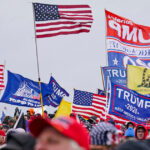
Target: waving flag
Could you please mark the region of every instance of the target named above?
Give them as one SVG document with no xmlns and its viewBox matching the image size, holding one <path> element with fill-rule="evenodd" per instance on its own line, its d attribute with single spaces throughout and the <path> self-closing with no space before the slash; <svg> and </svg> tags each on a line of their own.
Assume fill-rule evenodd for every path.
<svg viewBox="0 0 150 150">
<path fill-rule="evenodd" d="M 47 95 L 46 100 L 47 102 L 48 100 L 50 104 L 54 107 L 60 106 L 58 105 L 60 104 L 63 97 L 68 96 L 69 96 L 69 93 L 63 88 L 62 88 L 54 78 L 54 77 L 51 76 L 50 80 L 48 85 L 51 90 L 51 93 Z"/>
<path fill-rule="evenodd" d="M 20 128 L 24 129 L 26 132 L 26 122 L 25 124 L 26 121 L 24 117 L 24 113 L 22 112 L 20 112 L 19 117 L 16 122 L 13 128 L 15 129 Z"/>
<path fill-rule="evenodd" d="M 92 12 L 90 6 L 86 5 L 53 5 L 37 3 L 34 3 L 35 20 L 36 32 L 36 37 L 39 38 L 49 37 L 61 35 L 73 34 L 77 34 L 83 32 L 90 32 L 90 30 L 93 20 L 92 16 Z"/>
<path fill-rule="evenodd" d="M 120 123 L 126 123 L 127 121 L 127 120 L 118 116 L 112 115 L 113 114 L 108 114 L 106 108 L 107 99 L 106 96 L 96 94 L 88 92 L 77 90 L 75 90 L 74 93 L 74 98 L 72 106 L 72 112 L 76 113 L 76 114 L 80 115 L 85 118 L 88 119 L 93 115 L 98 117 L 99 119 L 104 120 L 107 118 L 111 118 L 114 119 L 115 122 Z"/>
<path fill-rule="evenodd" d="M 0 90 L 3 90 L 5 86 L 4 85 L 4 65 L 0 65 Z"/>
<path fill-rule="evenodd" d="M 103 74 L 105 87 L 105 92 L 107 89 L 108 81 L 107 83 L 108 78 L 108 76 L 110 80 L 115 83 L 126 87 L 126 82 L 127 78 L 126 77 L 126 69 L 120 68 L 116 66 L 117 67 L 113 66 L 109 66 L 105 67 L 102 67 Z"/>
<path fill-rule="evenodd" d="M 105 116 L 105 110 L 106 100 L 106 96 L 96 94 L 88 92 L 76 90 L 74 90 L 74 98 L 72 106 L 72 112 L 73 112 L 82 116 L 85 118 L 89 119 L 92 115 L 97 116 L 99 118 L 103 118 L 104 120 Z"/>
<path fill-rule="evenodd" d="M 141 95 L 134 91 L 122 86 L 112 83 L 111 84 L 111 91 L 110 102 L 109 113 L 122 118 L 135 122 L 139 124 L 146 124 L 146 122 L 150 116 L 150 98 L 146 96 Z"/>
<path fill-rule="evenodd" d="M 1 102 L 10 104 L 15 105 L 21 106 L 34 107 L 41 107 L 40 98 L 40 94 L 39 83 L 31 80 L 22 76 L 18 74 L 15 74 L 9 71 L 8 72 L 8 79 L 6 88 L 2 97 L 0 101 Z M 41 84 L 42 93 L 43 101 L 44 105 L 50 105 L 49 101 L 47 101 L 47 95 L 51 94 L 51 90 L 48 84 L 42 83 Z"/>
<path fill-rule="evenodd" d="M 127 83 L 129 84 L 127 84 L 129 89 L 131 89 L 143 95 L 150 95 L 150 69 L 144 67 L 138 66 L 128 65 L 127 68 L 127 72 L 128 76 L 127 76 L 128 78 Z"/>
<path fill-rule="evenodd" d="M 116 66 L 126 68 L 126 64 L 138 66 L 150 67 L 150 62 L 149 64 L 150 58 L 150 27 L 145 26 L 134 23 L 133 21 L 117 15 L 112 13 L 108 11 L 105 11 L 106 15 L 107 33 L 107 38 L 106 42 L 108 55 L 108 65 L 111 66 Z"/>
<path fill-rule="evenodd" d="M 63 99 L 62 100 L 55 115 L 55 118 L 57 118 L 61 116 L 70 116 L 71 110 L 71 103 L 66 101 Z"/>
</svg>

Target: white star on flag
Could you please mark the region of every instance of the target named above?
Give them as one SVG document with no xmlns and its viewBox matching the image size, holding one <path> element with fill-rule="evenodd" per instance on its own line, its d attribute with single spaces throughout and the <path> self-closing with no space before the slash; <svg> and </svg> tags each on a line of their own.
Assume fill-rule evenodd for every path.
<svg viewBox="0 0 150 150">
<path fill-rule="evenodd" d="M 115 58 L 113 61 L 114 65 L 118 65 L 118 60 Z"/>
</svg>

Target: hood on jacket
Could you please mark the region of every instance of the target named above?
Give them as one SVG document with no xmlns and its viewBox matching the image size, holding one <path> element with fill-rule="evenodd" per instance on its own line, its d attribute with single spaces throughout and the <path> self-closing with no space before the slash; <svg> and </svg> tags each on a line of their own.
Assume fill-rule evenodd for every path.
<svg viewBox="0 0 150 150">
<path fill-rule="evenodd" d="M 128 130 L 130 123 L 133 127 L 133 129 L 136 125 L 134 122 L 130 121 L 128 123 L 127 121 L 126 127 Z"/>
<path fill-rule="evenodd" d="M 145 140 L 148 134 L 148 130 L 147 130 L 146 126 L 142 125 L 143 124 L 138 124 L 135 129 L 135 137 L 137 140 L 137 130 L 141 128 L 143 128 L 145 131 L 144 136 L 142 140 Z"/>
</svg>

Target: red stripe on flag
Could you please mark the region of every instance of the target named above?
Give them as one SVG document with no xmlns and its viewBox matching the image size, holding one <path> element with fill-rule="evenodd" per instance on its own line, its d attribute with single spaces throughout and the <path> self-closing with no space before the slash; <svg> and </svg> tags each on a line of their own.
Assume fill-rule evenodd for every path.
<svg viewBox="0 0 150 150">
<path fill-rule="evenodd" d="M 65 16 L 67 17 L 64 16 L 59 17 L 62 19 L 75 20 L 94 20 L 90 18 L 77 17 L 69 17 Z"/>
<path fill-rule="evenodd" d="M 63 29 L 74 29 L 80 27 L 92 27 L 89 25 L 76 25 L 72 26 L 67 26 L 69 27 L 65 26 L 55 28 L 41 29 L 38 30 L 37 28 L 36 32 L 40 32 L 53 31 L 57 31 Z"/>
<path fill-rule="evenodd" d="M 89 30 L 85 29 L 80 29 L 76 31 L 65 31 L 67 32 L 63 31 L 65 32 L 53 33 L 49 34 L 37 35 L 35 36 L 38 38 L 52 37 L 54 36 L 61 35 L 75 34 L 85 32 L 89 32 Z"/>
<path fill-rule="evenodd" d="M 79 14 L 79 13 L 83 14 L 88 13 L 92 13 L 91 10 L 83 10 L 81 11 L 59 11 L 60 14 L 64 13 L 68 14 L 66 13 L 72 13 Z"/>
<path fill-rule="evenodd" d="M 46 23 L 37 23 L 36 26 L 37 27 L 49 26 L 56 25 L 66 24 L 67 25 L 73 24 L 77 24 L 77 22 L 69 21 L 64 21 L 60 22 L 62 21 L 58 22 L 60 21 L 56 22 Z M 88 23 L 92 23 L 92 21 L 90 21 L 85 23 L 83 22 L 79 24 L 83 24 L 83 25 Z"/>
<path fill-rule="evenodd" d="M 91 8 L 87 5 L 58 5 L 58 9 L 61 8 L 61 9 L 63 8 L 67 9 L 65 8 Z"/>
</svg>

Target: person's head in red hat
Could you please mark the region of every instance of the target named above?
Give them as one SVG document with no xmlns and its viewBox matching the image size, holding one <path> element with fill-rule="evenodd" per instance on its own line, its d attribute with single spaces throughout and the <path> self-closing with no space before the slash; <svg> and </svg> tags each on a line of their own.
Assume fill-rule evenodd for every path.
<svg viewBox="0 0 150 150">
<path fill-rule="evenodd" d="M 148 134 L 148 130 L 147 129 L 144 125 L 140 124 L 139 123 L 136 127 L 135 132 L 135 138 L 138 140 L 145 140 Z"/>
<path fill-rule="evenodd" d="M 6 144 L 5 143 L 5 132 L 2 130 L 0 130 L 0 145 Z"/>
<path fill-rule="evenodd" d="M 75 120 L 71 118 L 63 117 L 51 120 L 47 119 L 44 119 L 40 117 L 34 119 L 30 122 L 29 127 L 30 131 L 32 134 L 37 140 L 37 142 L 35 146 L 35 150 L 89 150 L 89 135 L 86 129 Z"/>
</svg>

